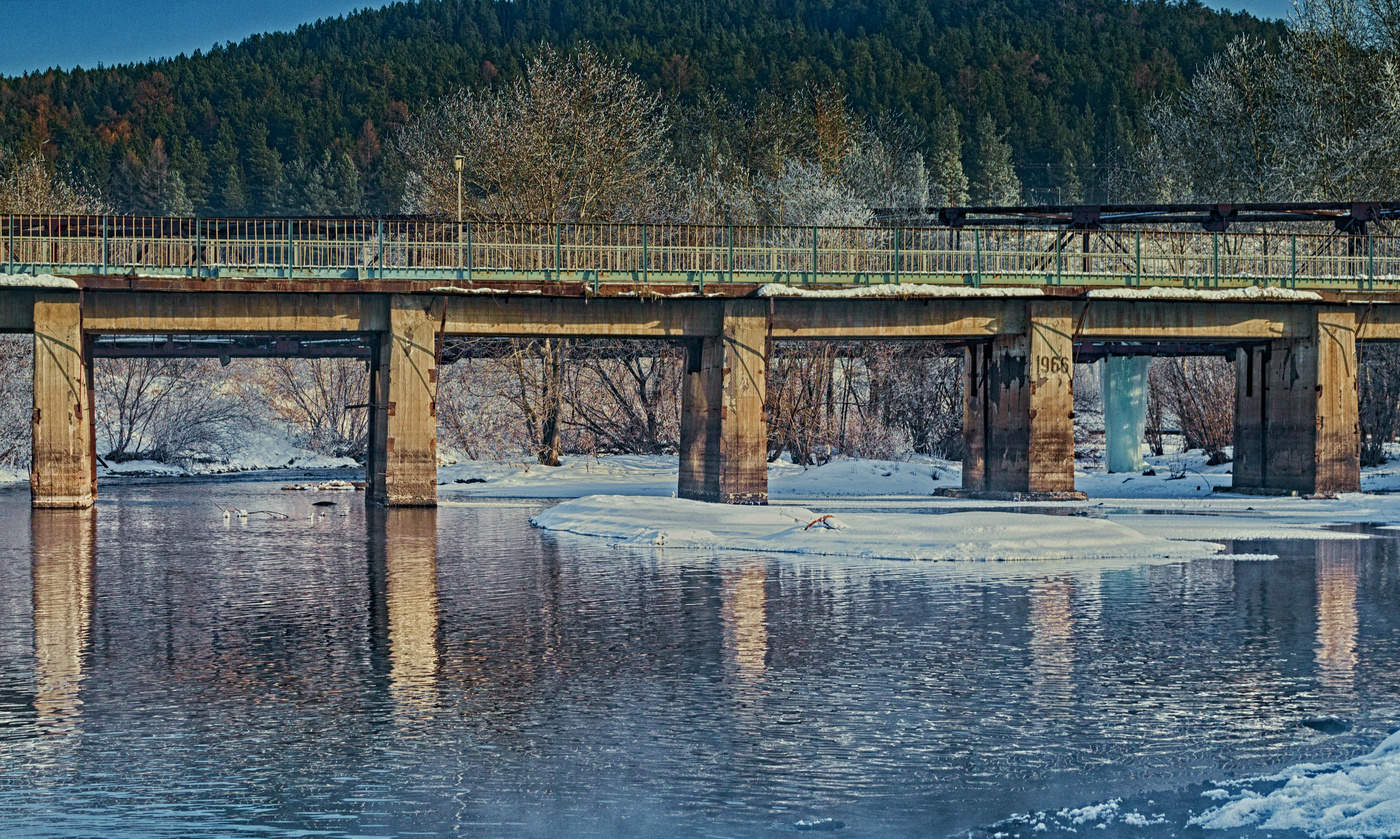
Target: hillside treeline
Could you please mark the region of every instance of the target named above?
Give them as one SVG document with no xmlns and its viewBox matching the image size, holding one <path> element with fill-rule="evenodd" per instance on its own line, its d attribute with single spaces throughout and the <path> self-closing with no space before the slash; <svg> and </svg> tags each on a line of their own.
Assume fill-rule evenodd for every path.
<svg viewBox="0 0 1400 839">
<path fill-rule="evenodd" d="M 649 90 L 660 93 L 682 154 L 699 155 L 705 150 L 683 141 L 697 129 L 752 125 L 732 117 L 809 88 L 840 91 L 863 119 L 902 121 L 929 156 L 957 130 L 957 155 L 972 179 L 989 163 L 978 135 L 1004 137 L 1028 202 L 1065 202 L 1101 197 L 1124 142 L 1143 128 L 1148 105 L 1183 86 L 1204 62 L 1241 34 L 1274 43 L 1282 26 L 1188 2 L 1101 0 L 710 0 L 701 4 L 660 0 L 425 0 L 309 24 L 292 33 L 258 36 L 189 56 L 119 67 L 47 72 L 0 80 L 0 146 L 18 154 L 39 149 L 59 170 L 77 175 L 109 197 L 115 210 L 145 213 L 343 213 L 399 210 L 404 162 L 392 153 L 391 137 L 421 109 L 459 90 L 486 90 L 518 80 L 543 44 L 570 49 L 585 41 L 633 70 Z"/>
</svg>

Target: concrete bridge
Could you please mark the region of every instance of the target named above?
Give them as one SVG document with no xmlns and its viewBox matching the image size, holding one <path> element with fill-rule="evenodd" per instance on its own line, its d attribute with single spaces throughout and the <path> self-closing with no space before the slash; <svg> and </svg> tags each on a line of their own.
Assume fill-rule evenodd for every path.
<svg viewBox="0 0 1400 839">
<path fill-rule="evenodd" d="M 87 507 L 97 494 L 91 360 L 129 336 L 152 336 L 151 353 L 196 353 L 219 335 L 243 355 L 359 355 L 370 362 L 369 498 L 387 506 L 436 504 L 436 381 L 442 341 L 457 336 L 662 339 L 684 344 L 689 360 L 682 398 L 680 496 L 714 501 L 760 503 L 767 499 L 764 401 L 768 355 L 773 341 L 934 340 L 960 344 L 965 356 L 965 491 L 1050 497 L 1074 491 L 1072 367 L 1076 354 L 1233 353 L 1237 366 L 1235 487 L 1266 492 L 1331 493 L 1358 489 L 1357 343 L 1400 340 L 1400 240 L 1367 228 L 1394 210 L 1388 205 L 1303 205 L 1330 230 L 1285 228 L 1264 209 L 1178 209 L 1163 223 L 1078 209 L 1024 211 L 1013 226 L 994 214 L 943 215 L 941 226 L 825 228 L 492 224 L 405 219 L 142 219 L 107 217 L 0 217 L 0 330 L 35 335 L 32 496 L 35 507 Z"/>
</svg>

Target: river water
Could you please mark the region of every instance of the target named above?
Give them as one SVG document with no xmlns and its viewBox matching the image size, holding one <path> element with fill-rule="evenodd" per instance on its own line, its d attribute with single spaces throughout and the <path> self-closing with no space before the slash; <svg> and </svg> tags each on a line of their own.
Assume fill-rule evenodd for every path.
<svg viewBox="0 0 1400 839">
<path fill-rule="evenodd" d="M 359 496 L 279 492 L 276 480 L 106 484 L 96 513 L 29 513 L 25 491 L 0 490 L 0 834 L 7 836 L 552 836 L 760 836 L 816 828 L 844 836 L 941 836 L 983 829 L 1016 812 L 1076 806 L 1118 795 L 1165 802 L 1171 833 L 1207 803 L 1192 797 L 1204 782 L 1364 752 L 1400 724 L 1400 566 L 1396 541 L 1236 543 L 1236 551 L 1281 553 L 1276 562 L 1216 560 L 1103 568 L 1073 563 L 944 564 L 631 550 L 531 529 L 527 518 L 545 502 L 485 502 L 427 510 L 365 511 Z M 225 521 L 216 504 L 288 514 Z M 1346 722 L 1324 733 L 1301 723 L 1327 714 Z"/>
</svg>

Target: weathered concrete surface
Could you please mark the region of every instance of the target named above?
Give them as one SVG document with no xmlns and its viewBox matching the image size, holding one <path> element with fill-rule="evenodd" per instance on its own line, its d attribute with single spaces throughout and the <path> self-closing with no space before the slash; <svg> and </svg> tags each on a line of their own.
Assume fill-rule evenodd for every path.
<svg viewBox="0 0 1400 839">
<path fill-rule="evenodd" d="M 1176 341 L 1245 341 L 1309 336 L 1313 328 L 1308 314 L 1311 306 L 1295 303 L 1134 300 L 1091 300 L 1075 302 L 1074 339 L 1079 340 Z"/>
<path fill-rule="evenodd" d="M 767 302 L 760 300 L 729 300 L 724 302 L 721 335 L 698 339 L 688 348 L 689 366 L 683 385 L 678 496 L 683 498 L 722 503 L 767 504 L 767 428 L 763 412 L 766 393 Z"/>
<path fill-rule="evenodd" d="M 969 299 L 827 299 L 769 298 L 772 308 L 772 336 L 774 340 L 839 340 L 868 338 L 895 339 L 974 339 L 1025 331 L 1025 302 L 1003 298 Z"/>
<path fill-rule="evenodd" d="M 625 298 L 568 298 L 515 295 L 445 295 L 446 314 L 442 327 L 449 336 L 642 338 L 657 339 L 719 335 L 723 301 L 691 298 L 669 299 Z"/>
<path fill-rule="evenodd" d="M 963 490 L 972 493 L 1074 493 L 1073 454 L 1072 344 L 1072 306 L 1067 300 L 1026 303 L 1028 329 L 1020 335 L 998 336 L 980 346 L 968 347 L 964 387 L 964 448 Z"/>
<path fill-rule="evenodd" d="M 92 371 L 85 357 L 82 310 L 78 292 L 40 292 L 34 296 L 33 447 L 30 481 L 33 508 L 85 508 L 93 506 L 96 490 L 95 433 L 92 410 Z"/>
<path fill-rule="evenodd" d="M 1237 352 L 1237 385 L 1233 487 L 1245 491 L 1329 494 L 1360 490 L 1360 439 L 1358 409 L 1356 337 L 1359 319 L 1353 309 L 1315 309 L 1313 333 L 1305 338 L 1273 342 Z"/>
<path fill-rule="evenodd" d="M 292 293 L 177 293 L 111 291 L 86 293 L 84 301 L 84 327 L 90 331 L 114 334 L 188 332 L 308 334 L 315 333 L 378 332 L 389 328 L 383 320 L 385 310 L 379 302 L 384 297 L 366 294 Z"/>
<path fill-rule="evenodd" d="M 442 310 L 433 298 L 393 295 L 385 298 L 385 320 L 391 328 L 380 336 L 371 369 L 370 394 L 370 432 L 368 466 L 368 500 L 384 506 L 436 506 L 436 458 L 437 330 Z"/>
<path fill-rule="evenodd" d="M 0 333 L 28 333 L 33 331 L 33 314 L 34 292 L 29 290 L 8 288 L 0 292 Z"/>
</svg>

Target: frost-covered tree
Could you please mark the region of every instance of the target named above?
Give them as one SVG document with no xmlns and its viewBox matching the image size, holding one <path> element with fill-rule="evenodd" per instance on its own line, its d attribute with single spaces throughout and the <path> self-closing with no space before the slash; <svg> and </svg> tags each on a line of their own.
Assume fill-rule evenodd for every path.
<svg viewBox="0 0 1400 839">
<path fill-rule="evenodd" d="M 931 177 L 930 202 L 942 206 L 965 206 L 969 200 L 969 185 L 962 161 L 963 147 L 957 114 L 949 108 L 943 120 L 943 129 L 934 152 Z"/>
<path fill-rule="evenodd" d="M 412 122 L 397 140 L 406 170 L 405 211 L 453 216 L 456 206 L 457 175 L 453 166 L 454 154 L 464 156 L 465 211 L 474 216 L 557 222 L 642 220 L 653 217 L 674 179 L 667 134 L 668 124 L 658 96 L 627 68 L 586 45 L 564 55 L 547 46 L 530 63 L 521 79 L 505 87 L 454 93 Z"/>
<path fill-rule="evenodd" d="M 1256 38 L 1242 37 L 1205 65 L 1185 90 L 1155 105 L 1149 113 L 1150 132 L 1130 157 L 1130 177 L 1116 187 L 1120 199 L 1231 201 L 1356 200 L 1390 197 L 1400 186 L 1400 48 L 1394 34 L 1400 27 L 1400 10 L 1392 0 L 1299 0 L 1288 33 L 1276 48 Z"/>
</svg>

